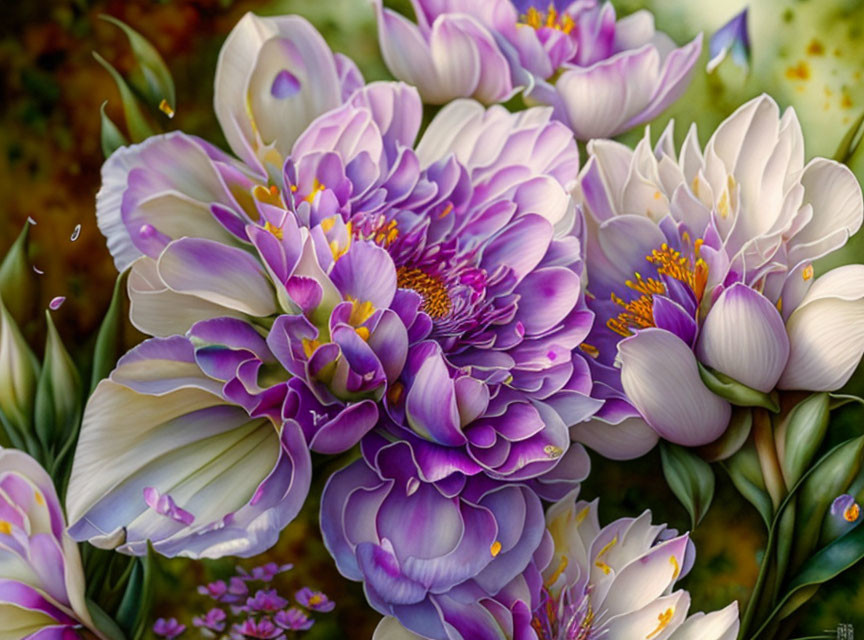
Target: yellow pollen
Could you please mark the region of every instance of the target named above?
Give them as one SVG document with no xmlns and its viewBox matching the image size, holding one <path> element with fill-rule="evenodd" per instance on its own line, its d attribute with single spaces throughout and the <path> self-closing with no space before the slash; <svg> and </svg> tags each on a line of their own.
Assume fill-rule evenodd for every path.
<svg viewBox="0 0 864 640">
<path fill-rule="evenodd" d="M 807 281 L 813 278 L 814 274 L 814 269 L 812 263 L 803 269 L 802 274 L 803 281 Z"/>
<path fill-rule="evenodd" d="M 444 283 L 439 279 L 418 268 L 412 268 L 398 267 L 397 272 L 397 284 L 399 288 L 411 289 L 420 294 L 424 301 L 422 308 L 432 319 L 439 319 L 445 317 L 450 312 L 452 304 Z"/>
<path fill-rule="evenodd" d="M 617 544 L 618 540 L 617 535 L 612 540 L 603 547 L 597 554 L 596 559 L 598 559 L 603 556 L 607 553 Z"/>
<path fill-rule="evenodd" d="M 490 552 L 492 557 L 496 557 L 501 551 L 502 547 L 501 541 L 494 541 L 490 547 Z"/>
<path fill-rule="evenodd" d="M 575 520 L 577 525 L 584 521 L 590 511 L 590 507 L 586 506 L 578 513 Z"/>
<path fill-rule="evenodd" d="M 298 186 L 296 185 L 292 185 L 291 184 L 290 189 L 292 193 L 296 193 L 298 190 Z"/>
<path fill-rule="evenodd" d="M 599 349 L 591 344 L 585 343 L 580 344 L 580 349 L 590 357 L 596 359 L 599 355 Z"/>
<path fill-rule="evenodd" d="M 359 337 L 364 341 L 368 341 L 370 334 L 369 330 L 366 326 L 362 326 L 355 329 L 355 330 Z"/>
<path fill-rule="evenodd" d="M 331 216 L 321 221 L 320 225 L 322 229 L 325 233 L 330 231 L 333 227 L 335 223 L 335 217 Z"/>
<path fill-rule="evenodd" d="M 560 31 L 566 34 L 570 34 L 575 27 L 575 23 L 572 17 L 567 14 L 560 14 L 555 7 L 554 3 L 550 2 L 548 10 L 544 13 L 534 7 L 530 7 L 522 18 L 521 24 L 529 26 L 535 29 L 550 28 Z"/>
<path fill-rule="evenodd" d="M 269 231 L 273 235 L 278 239 L 281 240 L 283 239 L 283 233 L 282 229 L 277 227 L 273 225 L 268 221 L 265 225 L 265 230 Z"/>
<path fill-rule="evenodd" d="M 360 301 L 353 299 L 349 295 L 349 299 L 352 303 L 352 310 L 349 319 L 349 323 L 353 326 L 358 327 L 372 316 L 375 310 L 374 305 L 369 301 L 360 302 Z"/>
<path fill-rule="evenodd" d="M 268 188 L 262 185 L 256 185 L 252 190 L 252 194 L 255 199 L 261 202 L 271 205 L 279 207 L 283 206 L 278 188 L 274 185 L 272 185 Z"/>
<path fill-rule="evenodd" d="M 402 397 L 404 390 L 404 385 L 400 382 L 397 381 L 390 387 L 387 393 L 388 399 L 391 404 L 395 405 L 399 403 Z"/>
<path fill-rule="evenodd" d="M 439 218 L 444 218 L 452 212 L 454 208 L 452 204 L 448 204 L 443 211 L 439 214 Z"/>
<path fill-rule="evenodd" d="M 320 346 L 320 342 L 316 339 L 311 340 L 303 338 L 302 343 L 304 351 L 307 358 L 311 358 L 316 349 Z"/>
<path fill-rule="evenodd" d="M 45 501 L 43 496 L 41 492 L 37 491 L 34 492 L 34 497 L 37 504 L 37 505 L 41 506 L 45 506 Z"/>
<path fill-rule="evenodd" d="M 675 556 L 670 556 L 670 562 L 673 567 L 673 580 L 677 579 L 680 573 L 680 569 L 678 561 Z"/>
<path fill-rule="evenodd" d="M 551 576 L 546 580 L 546 585 L 552 586 L 564 572 L 569 564 L 569 560 L 567 556 L 562 556 L 561 560 L 558 566 Z"/>
<path fill-rule="evenodd" d="M 321 603 L 323 599 L 321 594 L 316 593 L 308 598 L 308 605 L 315 606 Z"/>
<path fill-rule="evenodd" d="M 305 201 L 311 204 L 313 204 L 317 194 L 324 191 L 326 187 L 316 179 L 314 179 L 313 188 L 308 195 L 304 197 Z"/>
<path fill-rule="evenodd" d="M 662 197 L 662 193 L 658 190 L 656 190 L 653 195 L 654 199 L 656 200 L 660 200 Z"/>
<path fill-rule="evenodd" d="M 340 247 L 338 240 L 333 240 L 329 243 L 329 247 L 334 258 L 334 260 L 338 260 L 347 252 L 350 247 L 350 238 L 344 247 Z"/>
<path fill-rule="evenodd" d="M 782 299 L 782 295 L 777 301 L 776 306 L 777 310 L 782 313 L 783 306 Z"/>
<path fill-rule="evenodd" d="M 666 610 L 658 615 L 658 625 L 656 629 L 646 636 L 646 640 L 649 640 L 660 633 L 664 629 L 666 628 L 673 618 L 675 609 L 673 608 L 666 609 Z"/>
<path fill-rule="evenodd" d="M 851 522 L 856 522 L 860 515 L 860 506 L 856 503 L 854 503 L 844 510 L 843 516 L 846 521 Z"/>
<path fill-rule="evenodd" d="M 158 107 L 160 111 L 161 111 L 170 119 L 174 117 L 175 112 L 166 99 L 162 98 Z"/>
<path fill-rule="evenodd" d="M 595 562 L 595 566 L 602 570 L 605 575 L 609 575 L 611 572 L 611 568 L 609 565 L 602 561 L 599 560 Z"/>
<path fill-rule="evenodd" d="M 4 520 L 0 520 L 0 534 L 11 535 L 12 527 L 10 522 Z"/>
<path fill-rule="evenodd" d="M 725 190 L 721 196 L 720 200 L 718 204 L 718 210 L 721 215 L 724 219 L 728 217 L 729 213 L 729 201 L 728 194 Z"/>
<path fill-rule="evenodd" d="M 626 280 L 624 285 L 642 295 L 627 302 L 612 292 L 611 299 L 624 310 L 616 316 L 607 320 L 607 328 L 625 337 L 632 335 L 632 329 L 641 329 L 654 326 L 653 307 L 653 296 L 666 294 L 666 286 L 659 280 L 650 277 L 646 279 L 636 271 L 635 280 Z M 708 264 L 697 256 L 703 242 L 701 238 L 694 242 L 695 264 L 688 258 L 665 243 L 646 257 L 647 261 L 656 267 L 658 274 L 670 277 L 683 283 L 689 287 L 699 303 L 703 297 L 708 277 Z"/>
<path fill-rule="evenodd" d="M 550 458 L 558 458 L 563 454 L 563 450 L 559 447 L 555 445 L 549 444 L 544 447 L 544 453 Z"/>
</svg>

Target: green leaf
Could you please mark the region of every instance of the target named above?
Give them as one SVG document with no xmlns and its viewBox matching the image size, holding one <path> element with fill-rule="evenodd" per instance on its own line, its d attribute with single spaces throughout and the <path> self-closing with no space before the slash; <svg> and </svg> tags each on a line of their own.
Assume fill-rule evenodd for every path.
<svg viewBox="0 0 864 640">
<path fill-rule="evenodd" d="M 50 312 L 46 310 L 47 333 L 44 359 L 36 390 L 35 415 L 35 429 L 49 462 L 49 466 L 53 466 L 53 453 L 59 451 L 67 441 L 77 435 L 81 410 L 81 379 L 74 362 L 65 348 L 53 322 Z"/>
<path fill-rule="evenodd" d="M 715 486 L 715 477 L 710 465 L 687 449 L 667 442 L 661 442 L 660 448 L 664 475 L 670 488 L 688 512 L 691 518 L 692 529 L 697 526 L 708 511 L 713 497 Z"/>
<path fill-rule="evenodd" d="M 106 159 L 111 156 L 116 149 L 128 145 L 129 143 L 125 136 L 104 111 L 108 101 L 104 100 L 100 108 L 101 120 L 101 145 L 103 154 Z"/>
<path fill-rule="evenodd" d="M 88 598 L 86 601 L 87 606 L 94 623 L 100 632 L 109 640 L 128 640 L 123 632 L 109 615 L 102 610 L 94 601 Z"/>
<path fill-rule="evenodd" d="M 119 625 L 131 640 L 140 640 L 145 631 L 152 597 L 152 552 L 146 556 L 137 558 L 121 602 L 116 613 L 116 619 Z"/>
<path fill-rule="evenodd" d="M 749 387 L 737 381 L 726 375 L 697 363 L 701 379 L 706 386 L 715 394 L 727 400 L 733 405 L 747 407 L 762 407 L 774 413 L 779 413 L 779 406 L 776 397 Z"/>
<path fill-rule="evenodd" d="M 713 442 L 698 448 L 699 456 L 708 462 L 715 462 L 726 460 L 740 450 L 750 435 L 753 425 L 753 417 L 752 412 L 749 408 L 741 407 L 734 407 L 728 426 L 721 437 Z"/>
<path fill-rule="evenodd" d="M 31 430 L 37 383 L 39 376 L 39 364 L 22 334 L 17 324 L 4 305 L 4 301 L 0 297 L 0 407 L 11 425 L 15 427 L 23 439 L 32 438 Z"/>
<path fill-rule="evenodd" d="M 9 311 L 19 322 L 23 322 L 29 314 L 34 300 L 35 290 L 32 280 L 32 272 L 27 261 L 28 237 L 31 224 L 27 222 L 10 248 L 0 264 L 0 297 L 5 301 Z"/>
<path fill-rule="evenodd" d="M 772 501 L 765 486 L 757 453 L 751 443 L 743 448 L 725 463 L 725 467 L 739 493 L 753 505 L 762 517 L 767 529 L 771 529 L 774 511 Z"/>
<path fill-rule="evenodd" d="M 160 108 L 170 118 L 176 108 L 175 88 L 172 76 L 167 66 L 158 51 L 146 38 L 123 22 L 109 15 L 99 14 L 101 19 L 118 27 L 124 31 L 130 43 L 137 65 L 130 74 L 130 82 L 156 106 Z"/>
<path fill-rule="evenodd" d="M 810 396 L 796 405 L 789 414 L 786 420 L 783 461 L 781 461 L 784 478 L 787 486 L 792 486 L 799 480 L 812 461 L 824 439 L 829 423 L 831 399 L 827 393 L 818 393 Z"/>
<path fill-rule="evenodd" d="M 795 577 L 790 581 L 787 592 L 772 612 L 753 636 L 755 640 L 775 617 L 786 617 L 813 595 L 816 587 L 834 578 L 860 561 L 864 556 L 864 526 L 859 526 L 820 550 L 807 560 Z"/>
<path fill-rule="evenodd" d="M 123 309 L 125 294 L 125 283 L 128 276 L 128 269 L 119 274 L 115 282 L 111 302 L 100 327 L 95 344 L 90 389 L 91 393 L 102 379 L 108 376 L 115 366 L 118 355 L 118 344 L 123 315 Z"/>
<path fill-rule="evenodd" d="M 95 50 L 92 54 L 97 61 L 107 70 L 114 80 L 118 88 L 121 98 L 126 124 L 133 142 L 139 142 L 151 136 L 155 133 L 147 121 L 132 91 L 126 82 L 113 66 L 99 54 Z"/>
<path fill-rule="evenodd" d="M 864 111 L 860 117 L 855 121 L 844 136 L 834 155 L 834 159 L 839 162 L 846 164 L 855 153 L 864 135 Z"/>
</svg>

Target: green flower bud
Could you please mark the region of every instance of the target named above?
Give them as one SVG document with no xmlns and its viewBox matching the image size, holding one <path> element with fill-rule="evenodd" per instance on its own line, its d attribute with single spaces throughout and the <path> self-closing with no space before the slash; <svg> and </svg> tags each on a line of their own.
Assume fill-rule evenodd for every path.
<svg viewBox="0 0 864 640">
<path fill-rule="evenodd" d="M 23 337 L 16 323 L 0 298 L 0 408 L 7 422 L 22 435 L 29 434 L 32 421 L 39 367 L 38 362 Z"/>
<path fill-rule="evenodd" d="M 786 424 L 783 455 L 781 460 L 782 470 L 787 487 L 793 487 L 802 477 L 822 443 L 829 423 L 830 407 L 830 396 L 826 393 L 818 393 L 810 396 L 796 405 L 790 412 L 786 419 Z"/>
</svg>

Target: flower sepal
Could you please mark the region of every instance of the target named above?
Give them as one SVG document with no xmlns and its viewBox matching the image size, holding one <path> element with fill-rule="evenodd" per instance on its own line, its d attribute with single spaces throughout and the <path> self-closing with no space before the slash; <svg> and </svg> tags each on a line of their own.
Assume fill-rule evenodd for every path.
<svg viewBox="0 0 864 640">
<path fill-rule="evenodd" d="M 779 413 L 780 409 L 778 398 L 776 391 L 766 393 L 747 386 L 722 373 L 697 362 L 700 377 L 707 388 L 715 394 L 727 400 L 733 405 L 745 407 L 758 407 L 766 409 L 774 413 Z"/>
</svg>

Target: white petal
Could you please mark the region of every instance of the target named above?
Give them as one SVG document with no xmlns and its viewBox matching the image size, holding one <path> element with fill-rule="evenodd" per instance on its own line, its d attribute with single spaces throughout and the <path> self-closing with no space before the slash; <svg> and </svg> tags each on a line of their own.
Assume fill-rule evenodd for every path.
<svg viewBox="0 0 864 640">
<path fill-rule="evenodd" d="M 619 357 L 621 361 L 621 380 L 624 391 L 649 424 L 665 439 L 686 446 L 700 446 L 712 442 L 723 434 L 732 412 L 729 403 L 710 392 L 701 381 L 695 357 L 687 345 L 671 333 L 658 329 L 647 329 L 619 342 Z"/>
<path fill-rule="evenodd" d="M 575 425 L 570 428 L 571 439 L 584 444 L 607 458 L 614 460 L 628 460 L 640 457 L 652 449 L 658 443 L 659 435 L 643 419 L 636 417 L 624 419 L 621 423 L 613 425 L 597 420 L 591 420 L 585 423 Z"/>
<path fill-rule="evenodd" d="M 740 625 L 738 603 L 734 601 L 723 609 L 707 614 L 700 612 L 691 616 L 675 631 L 670 640 L 733 640 L 737 638 Z"/>
<path fill-rule="evenodd" d="M 746 385 L 764 392 L 771 392 L 785 367 L 789 353 L 789 342 L 781 315 L 774 305 L 760 293 L 739 282 L 723 291 L 706 317 L 700 335 L 697 351 L 700 361 Z"/>
<path fill-rule="evenodd" d="M 605 640 L 632 640 L 636 638 L 649 638 L 653 640 L 667 640 L 682 623 L 686 617 L 690 602 L 690 596 L 686 591 L 680 590 L 672 594 L 659 598 L 649 603 L 639 610 L 613 619 L 609 622 L 607 635 L 603 636 Z"/>
<path fill-rule="evenodd" d="M 864 352 L 864 265 L 856 264 L 837 268 L 820 277 L 813 285 L 805 296 L 800 306 L 790 315 L 786 326 L 790 342 L 790 356 L 785 370 L 778 384 L 779 388 L 815 391 L 834 391 L 843 386 L 852 375 Z"/>
<path fill-rule="evenodd" d="M 371 640 L 423 640 L 423 637 L 416 634 L 406 629 L 400 624 L 396 618 L 388 616 L 381 619 L 374 632 Z"/>
</svg>

